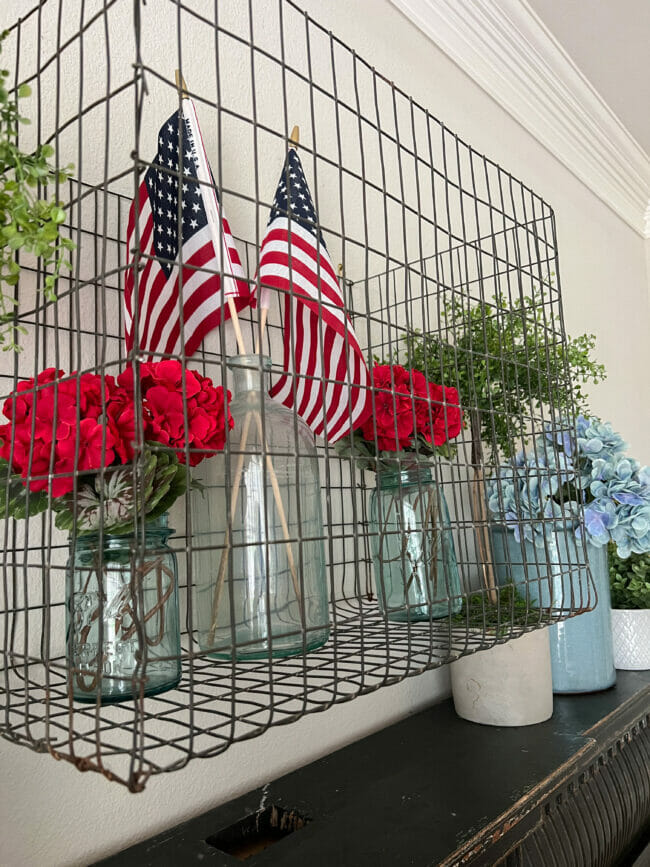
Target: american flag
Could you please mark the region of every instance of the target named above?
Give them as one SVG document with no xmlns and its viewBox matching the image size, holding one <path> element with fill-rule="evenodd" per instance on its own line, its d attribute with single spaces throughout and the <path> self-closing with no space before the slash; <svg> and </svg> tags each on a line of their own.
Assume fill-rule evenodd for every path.
<svg viewBox="0 0 650 867">
<path fill-rule="evenodd" d="M 295 410 L 316 435 L 326 434 L 328 441 L 334 442 L 363 422 L 370 413 L 370 374 L 345 308 L 338 281 L 318 225 L 314 206 L 297 151 L 290 147 L 275 196 L 267 228 L 260 251 L 259 278 L 262 286 L 260 305 L 268 308 L 270 286 L 285 293 L 284 316 L 284 373 L 271 389 L 271 396 Z"/>
<path fill-rule="evenodd" d="M 134 256 L 136 218 L 139 226 L 140 272 L 137 292 L 138 334 L 135 334 L 135 312 L 134 267 L 127 269 L 125 281 L 125 323 L 127 352 L 136 344 L 144 352 L 170 354 L 192 356 L 207 333 L 219 325 L 223 314 L 227 318 L 230 314 L 224 299 L 233 297 L 238 310 L 250 304 L 251 295 L 233 237 L 217 196 L 213 178 L 204 148 L 193 102 L 184 97 L 181 112 L 174 113 L 159 130 L 157 153 L 140 186 L 138 196 L 131 205 L 127 234 L 127 246 L 131 263 Z M 179 299 L 182 292 L 182 322 Z M 179 192 L 180 196 L 180 239 L 179 234 Z"/>
</svg>

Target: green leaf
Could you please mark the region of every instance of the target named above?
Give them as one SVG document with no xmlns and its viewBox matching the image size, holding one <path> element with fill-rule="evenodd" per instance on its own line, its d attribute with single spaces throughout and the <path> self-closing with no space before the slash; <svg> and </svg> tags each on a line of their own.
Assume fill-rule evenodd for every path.
<svg viewBox="0 0 650 867">
<path fill-rule="evenodd" d="M 509 458 L 529 432 L 526 420 L 543 406 L 551 406 L 560 411 L 570 405 L 572 387 L 578 411 L 586 411 L 585 398 L 577 383 L 601 382 L 605 375 L 605 368 L 592 359 L 595 337 L 589 334 L 563 340 L 560 318 L 550 309 L 548 284 L 543 284 L 530 295 L 510 301 L 504 293 L 496 293 L 493 303 L 479 303 L 470 308 L 453 299 L 442 304 L 440 329 L 429 334 L 415 333 L 405 337 L 393 360 L 422 371 L 428 379 L 457 388 L 463 405 L 477 409 L 472 421 L 478 429 L 470 427 L 474 450 L 483 460 L 483 448 L 488 452 L 488 461 L 497 464 L 500 457 Z"/>
<path fill-rule="evenodd" d="M 73 514 L 70 509 L 61 505 L 56 511 L 55 520 L 55 525 L 58 529 L 66 531 L 72 531 L 75 526 L 75 519 Z"/>
<path fill-rule="evenodd" d="M 4 292 L 17 284 L 20 272 L 19 265 L 14 269 L 14 254 L 19 248 L 42 257 L 45 267 L 51 269 L 54 281 L 43 287 L 48 300 L 55 300 L 54 286 L 65 261 L 64 251 L 74 249 L 75 245 L 70 239 L 62 239 L 59 233 L 61 224 L 65 221 L 65 210 L 57 200 L 48 200 L 42 190 L 57 177 L 62 184 L 70 175 L 74 168 L 70 165 L 60 170 L 47 162 L 56 153 L 51 144 L 43 144 L 32 153 L 23 152 L 15 143 L 18 123 L 28 124 L 30 119 L 20 116 L 17 100 L 29 95 L 32 89 L 24 83 L 17 88 L 17 97 L 10 95 L 7 84 L 8 70 L 0 70 L 0 176 L 0 304 L 0 310 L 8 305 L 10 297 Z M 0 349 L 19 350 L 13 338 L 14 323 L 4 322 L 0 324 Z M 41 184 L 38 197 L 33 193 Z"/>
<path fill-rule="evenodd" d="M 166 494 L 158 500 L 156 506 L 147 512 L 149 518 L 154 518 L 160 516 L 170 509 L 173 504 L 187 491 L 187 471 L 185 465 L 178 465 L 174 470 L 174 475 L 171 477 L 169 486 Z M 190 486 L 195 488 L 195 485 Z"/>
<path fill-rule="evenodd" d="M 21 478 L 11 473 L 8 462 L 0 458 L 0 518 L 12 517 L 16 519 L 24 519 L 40 513 L 46 510 L 48 506 L 48 495 L 44 492 L 34 492 L 25 487 Z"/>
<path fill-rule="evenodd" d="M 645 609 L 650 608 L 650 552 L 639 554 L 632 553 L 627 559 L 619 558 L 615 544 L 611 543 L 608 547 L 608 553 L 612 607 L 619 609 Z"/>
</svg>

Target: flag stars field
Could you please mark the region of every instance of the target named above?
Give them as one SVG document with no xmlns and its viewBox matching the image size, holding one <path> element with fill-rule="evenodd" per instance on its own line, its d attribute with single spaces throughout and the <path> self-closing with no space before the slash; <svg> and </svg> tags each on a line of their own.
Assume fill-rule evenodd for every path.
<svg viewBox="0 0 650 867">
<path fill-rule="evenodd" d="M 236 247 L 214 189 L 212 175 L 203 146 L 193 101 L 186 97 L 182 102 L 182 111 L 174 114 L 161 128 L 158 138 L 158 151 L 140 186 L 139 195 L 130 210 L 127 243 L 130 257 L 137 252 L 134 248 L 136 219 L 138 224 L 141 252 L 147 260 L 139 278 L 138 295 L 138 334 L 134 335 L 134 276 L 132 267 L 127 269 L 125 280 L 125 321 L 127 350 L 136 345 L 144 352 L 193 355 L 205 335 L 230 314 L 224 298 L 232 295 L 239 310 L 250 303 L 250 292 Z M 166 166 L 177 171 L 181 162 L 187 183 L 158 167 Z M 181 215 L 191 204 L 192 220 L 185 220 Z M 153 206 L 159 200 L 166 200 L 168 207 Z M 181 153 L 179 140 L 185 145 Z"/>
<path fill-rule="evenodd" d="M 268 308 L 270 287 L 284 293 L 284 373 L 272 388 L 271 395 L 288 407 L 294 407 L 296 412 L 317 435 L 325 435 L 330 442 L 334 442 L 364 422 L 370 412 L 370 375 L 343 302 L 337 277 L 321 233 L 311 195 L 295 148 L 290 148 L 277 189 L 260 253 L 259 277 L 261 286 L 260 308 Z"/>
</svg>

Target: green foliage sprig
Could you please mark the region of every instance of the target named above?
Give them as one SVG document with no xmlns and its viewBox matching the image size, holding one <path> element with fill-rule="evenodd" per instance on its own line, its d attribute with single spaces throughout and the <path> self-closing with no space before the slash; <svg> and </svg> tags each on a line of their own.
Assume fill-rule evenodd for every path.
<svg viewBox="0 0 650 867">
<path fill-rule="evenodd" d="M 639 554 L 632 553 L 625 559 L 620 558 L 616 552 L 616 546 L 610 543 L 608 547 L 608 556 L 612 607 L 618 609 L 650 609 L 650 552 Z"/>
<path fill-rule="evenodd" d="M 512 457 L 517 441 L 527 434 L 527 419 L 543 404 L 561 411 L 570 407 L 572 397 L 578 411 L 586 411 L 584 385 L 589 382 L 597 383 L 605 379 L 605 367 L 592 359 L 595 335 L 585 334 L 563 341 L 560 317 L 550 312 L 548 291 L 538 289 L 529 296 L 510 301 L 499 292 L 492 303 L 479 303 L 471 308 L 454 298 L 442 307 L 440 332 L 432 334 L 417 333 L 405 337 L 407 362 L 431 377 L 445 377 L 443 384 L 457 387 L 463 401 L 476 411 L 468 413 L 476 450 L 482 452 L 481 443 L 488 447 L 490 463 L 498 464 L 499 450 L 506 459 Z M 450 371 L 455 371 L 455 380 L 450 380 Z"/>
<path fill-rule="evenodd" d="M 15 143 L 20 124 L 29 124 L 29 120 L 20 114 L 17 100 L 11 96 L 7 87 L 8 70 L 0 70 L 0 347 L 4 350 L 19 350 L 16 340 L 16 332 L 25 333 L 25 329 L 14 324 L 16 299 L 5 291 L 7 287 L 15 287 L 19 278 L 20 268 L 14 255 L 20 250 L 41 258 L 43 269 L 47 271 L 43 289 L 46 298 L 51 301 L 56 300 L 55 287 L 62 268 L 72 266 L 66 254 L 76 246 L 71 240 L 60 235 L 60 228 L 66 216 L 61 203 L 55 199 L 41 198 L 38 194 L 39 186 L 63 182 L 70 176 L 72 165 L 61 169 L 52 168 L 48 161 L 54 154 L 54 150 L 49 144 L 42 144 L 31 154 L 23 152 Z M 18 99 L 28 97 L 31 91 L 27 85 L 21 85 L 17 92 Z M 0 33 L 0 51 L 7 32 Z"/>
<path fill-rule="evenodd" d="M 10 517 L 22 519 L 36 515 L 50 508 L 55 514 L 55 524 L 58 529 L 75 531 L 78 536 L 98 531 L 102 522 L 106 531 L 113 534 L 131 531 L 139 515 L 150 521 L 165 513 L 187 489 L 187 467 L 179 462 L 174 451 L 152 442 L 146 444 L 143 451 L 141 471 L 134 486 L 133 466 L 124 465 L 106 468 L 103 476 L 95 470 L 80 474 L 76 495 L 72 493 L 50 500 L 45 491 L 34 492 L 25 487 L 21 478 L 10 472 L 9 464 L 0 458 L 0 519 Z M 198 481 L 190 479 L 190 489 L 202 490 L 203 486 Z"/>
<path fill-rule="evenodd" d="M 353 461 L 359 470 L 368 470 L 375 472 L 383 466 L 395 466 L 396 453 L 387 451 L 377 453 L 373 442 L 365 439 L 361 431 L 357 430 L 335 442 L 334 448 L 339 457 Z M 415 444 L 412 449 L 400 452 L 399 465 L 407 468 L 410 456 L 416 463 L 420 460 L 424 461 L 433 456 L 437 456 L 450 461 L 457 455 L 457 446 L 450 441 L 438 446 L 428 442 L 423 436 L 417 435 L 414 439 Z"/>
</svg>

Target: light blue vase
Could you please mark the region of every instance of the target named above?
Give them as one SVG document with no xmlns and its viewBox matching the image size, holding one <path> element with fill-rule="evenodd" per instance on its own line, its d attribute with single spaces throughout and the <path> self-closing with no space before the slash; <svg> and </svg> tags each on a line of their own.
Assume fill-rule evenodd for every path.
<svg viewBox="0 0 650 867">
<path fill-rule="evenodd" d="M 573 532 L 560 525 L 540 549 L 527 540 L 517 541 L 513 532 L 501 526 L 492 526 L 491 531 L 494 568 L 500 585 L 513 582 L 532 607 L 553 608 L 555 615 L 593 605 L 593 588 L 587 580 L 582 545 L 577 543 Z M 550 626 L 550 639 L 554 693 L 594 692 L 611 687 L 616 681 L 612 645 L 609 580 L 606 548 L 599 548 L 587 543 L 588 560 L 598 599 L 595 609 Z"/>
<path fill-rule="evenodd" d="M 611 603 L 607 551 L 606 547 L 599 548 L 587 543 L 588 560 L 598 599 L 596 607 L 592 610 L 551 626 L 550 637 L 554 693 L 583 693 L 604 690 L 614 685 L 616 681 L 616 671 L 614 666 L 611 624 Z M 565 578 L 565 592 L 571 590 Z M 578 582 L 572 582 L 576 592 Z M 583 593 L 585 583 L 583 579 Z"/>
</svg>

